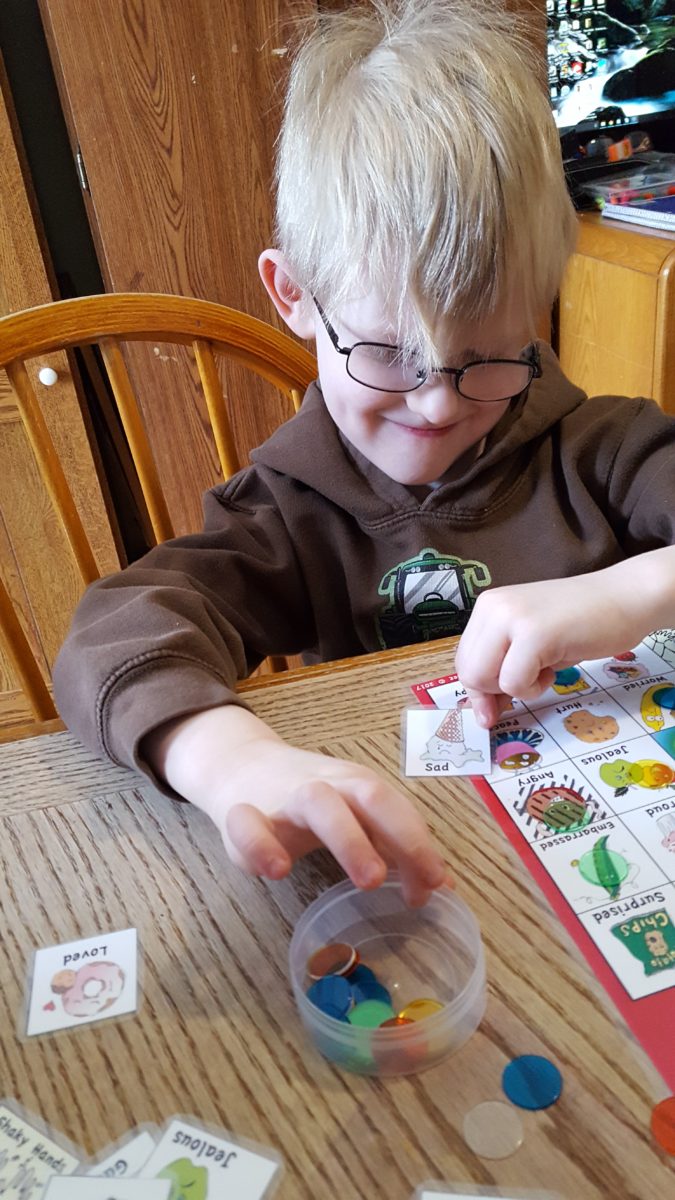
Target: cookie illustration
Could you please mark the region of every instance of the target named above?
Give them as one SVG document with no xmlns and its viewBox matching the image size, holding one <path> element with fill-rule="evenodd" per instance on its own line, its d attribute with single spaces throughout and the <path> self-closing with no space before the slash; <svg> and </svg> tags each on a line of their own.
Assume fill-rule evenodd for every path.
<svg viewBox="0 0 675 1200">
<path fill-rule="evenodd" d="M 586 743 L 600 743 L 612 740 L 619 735 L 619 724 L 613 716 L 602 716 L 582 709 L 571 713 L 564 717 L 563 723 L 567 731 L 573 736 Z"/>
</svg>

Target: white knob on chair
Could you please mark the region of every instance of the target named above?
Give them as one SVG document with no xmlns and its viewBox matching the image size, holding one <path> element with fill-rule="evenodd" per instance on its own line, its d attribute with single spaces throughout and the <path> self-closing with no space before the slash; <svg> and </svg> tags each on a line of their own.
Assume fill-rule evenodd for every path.
<svg viewBox="0 0 675 1200">
<path fill-rule="evenodd" d="M 47 387 L 51 387 L 57 382 L 58 378 L 57 372 L 52 367 L 44 367 L 39 370 L 38 377 L 41 383 Z"/>
</svg>

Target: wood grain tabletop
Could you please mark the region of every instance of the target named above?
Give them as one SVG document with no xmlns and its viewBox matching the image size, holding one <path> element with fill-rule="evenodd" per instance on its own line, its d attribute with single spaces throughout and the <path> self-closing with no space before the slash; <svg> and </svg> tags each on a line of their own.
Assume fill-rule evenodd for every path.
<svg viewBox="0 0 675 1200">
<path fill-rule="evenodd" d="M 468 781 L 400 778 L 400 713 L 413 702 L 409 685 L 452 670 L 452 643 L 438 642 L 242 685 L 251 708 L 294 743 L 373 765 L 417 802 L 458 878 L 458 890 L 480 921 L 487 959 L 489 1001 L 481 1028 L 455 1056 L 420 1075 L 380 1080 L 343 1072 L 320 1057 L 308 1042 L 296 1012 L 287 974 L 288 945 L 295 922 L 309 902 L 341 875 L 326 853 L 311 854 L 286 881 L 271 883 L 246 877 L 230 865 L 207 817 L 186 804 L 169 801 L 137 777 L 99 761 L 64 732 L 0 746 L 0 843 L 3 935 L 0 947 L 0 1094 L 10 1096 L 94 1155 L 143 1121 L 161 1123 L 177 1112 L 279 1150 L 285 1162 L 280 1200 L 408 1200 L 416 1186 L 429 1179 L 510 1189 L 548 1189 L 569 1200 L 667 1200 L 675 1195 L 675 1163 L 652 1142 L 648 1128 L 652 1106 L 668 1092 Z M 134 926 L 142 948 L 141 1007 L 135 1016 L 26 1040 L 21 1031 L 27 973 L 34 948 Z M 477 1158 L 462 1138 L 463 1117 L 476 1103 L 501 1098 L 500 1079 L 505 1063 L 519 1053 L 545 1054 L 558 1064 L 565 1080 L 561 1101 L 546 1111 L 521 1113 L 526 1134 L 520 1150 L 500 1162 Z"/>
</svg>

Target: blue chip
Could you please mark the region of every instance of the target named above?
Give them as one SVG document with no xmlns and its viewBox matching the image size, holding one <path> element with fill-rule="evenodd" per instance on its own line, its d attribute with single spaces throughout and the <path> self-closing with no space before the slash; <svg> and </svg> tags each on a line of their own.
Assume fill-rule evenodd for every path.
<svg viewBox="0 0 675 1200">
<path fill-rule="evenodd" d="M 541 1056 L 531 1055 L 524 1055 L 513 1059 L 504 1069 L 502 1077 L 502 1087 L 508 1099 L 523 1109 L 536 1110 L 548 1107 L 559 1099 L 562 1089 L 562 1075 L 553 1062 Z"/>
<path fill-rule="evenodd" d="M 378 981 L 374 971 L 360 963 L 347 977 L 356 1004 L 369 1000 L 375 999 L 390 1004 L 391 1000 L 390 992 Z"/>
<path fill-rule="evenodd" d="M 311 985 L 307 992 L 307 996 L 314 1005 L 327 1015 L 339 1020 L 343 1019 L 352 1007 L 353 999 L 350 985 L 344 977 L 329 975 L 318 980 Z"/>
</svg>

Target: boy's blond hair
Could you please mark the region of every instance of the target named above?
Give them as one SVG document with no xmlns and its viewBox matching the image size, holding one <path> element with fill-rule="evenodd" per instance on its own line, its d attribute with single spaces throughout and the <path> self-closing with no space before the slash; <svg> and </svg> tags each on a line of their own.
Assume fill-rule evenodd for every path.
<svg viewBox="0 0 675 1200">
<path fill-rule="evenodd" d="M 555 297 L 574 239 L 574 215 L 564 182 L 558 137 L 537 60 L 543 57 L 530 28 L 498 0 L 373 0 L 344 12 L 321 15 L 301 46 L 292 66 L 278 151 L 277 238 L 298 283 L 335 315 L 346 300 L 373 290 L 381 298 L 397 342 L 432 368 L 443 364 L 443 332 L 453 317 L 478 321 L 508 305 L 519 305 L 531 333 Z"/>
</svg>

